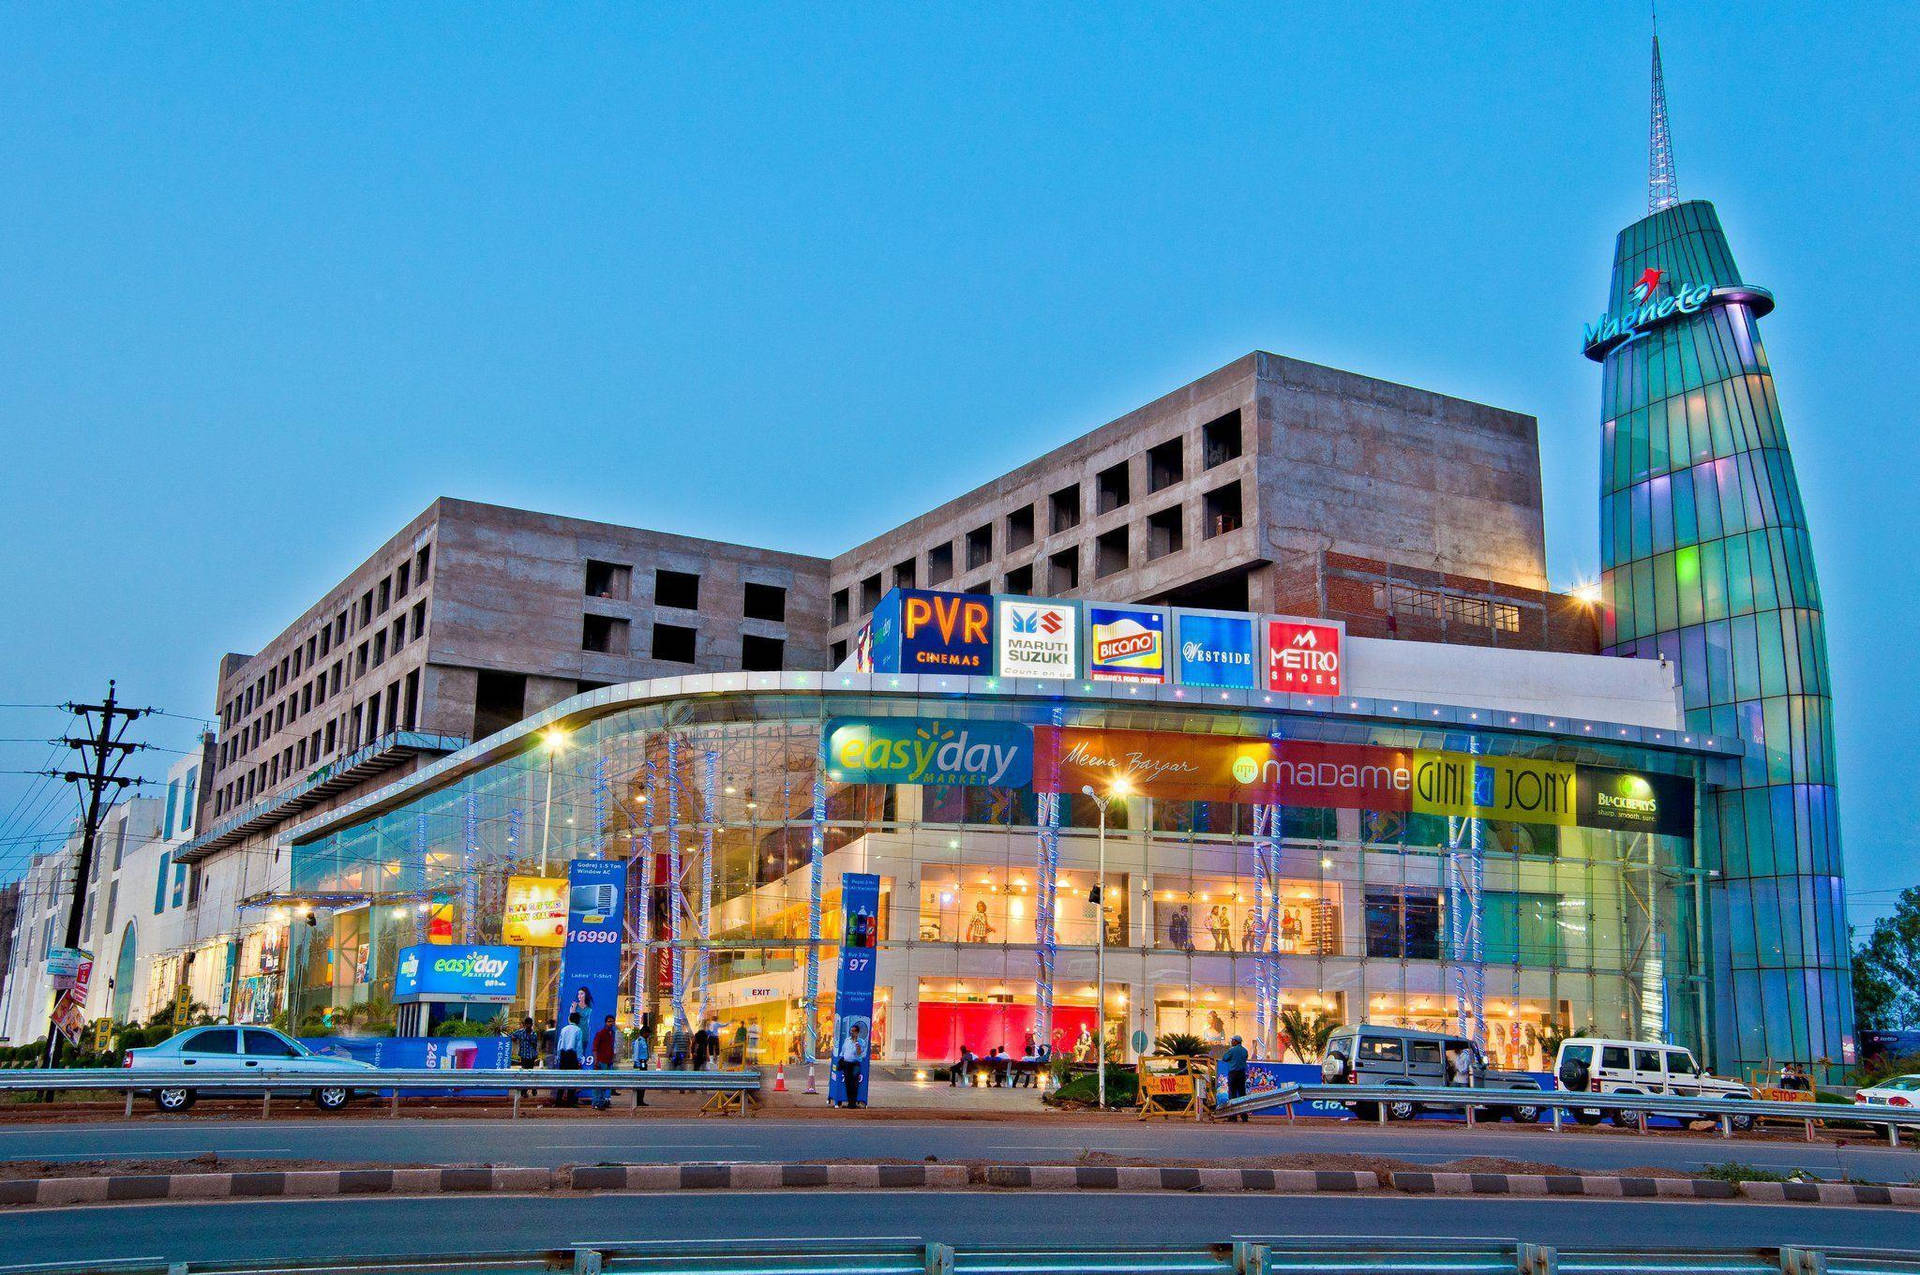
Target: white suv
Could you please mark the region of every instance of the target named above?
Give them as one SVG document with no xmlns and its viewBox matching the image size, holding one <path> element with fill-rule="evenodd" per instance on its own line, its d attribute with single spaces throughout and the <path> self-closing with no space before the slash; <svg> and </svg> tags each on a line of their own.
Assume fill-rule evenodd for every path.
<svg viewBox="0 0 1920 1275">
<path fill-rule="evenodd" d="M 1750 1088 L 1739 1082 L 1715 1077 L 1701 1069 L 1689 1050 L 1676 1046 L 1626 1040 L 1578 1037 L 1562 1041 L 1555 1059 L 1555 1073 L 1562 1087 L 1569 1091 L 1615 1094 L 1656 1094 L 1668 1096 L 1752 1100 Z M 1598 1108 L 1575 1110 L 1575 1119 L 1584 1124 L 1597 1124 L 1606 1115 Z M 1743 1132 L 1753 1127 L 1755 1117 L 1743 1115 L 1731 1117 L 1732 1127 Z M 1614 1123 L 1625 1124 L 1635 1120 L 1631 1113 L 1617 1111 Z"/>
</svg>

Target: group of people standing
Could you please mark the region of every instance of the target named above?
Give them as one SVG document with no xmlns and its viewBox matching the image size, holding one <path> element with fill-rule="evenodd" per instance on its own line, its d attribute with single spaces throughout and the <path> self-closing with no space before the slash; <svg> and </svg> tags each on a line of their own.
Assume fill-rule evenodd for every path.
<svg viewBox="0 0 1920 1275">
<path fill-rule="evenodd" d="M 508 1038 L 511 1065 L 528 1071 L 542 1067 L 564 1071 L 612 1070 L 621 1064 L 623 1037 L 612 1015 L 603 1016 L 590 1037 L 580 1011 L 576 1010 L 544 1032 L 536 1030 L 532 1016 L 526 1016 Z M 723 1050 L 719 1023 L 711 1020 L 692 1032 L 678 1031 L 671 1033 L 667 1047 L 667 1067 L 672 1070 L 711 1070 L 719 1067 Z M 635 1070 L 649 1070 L 654 1060 L 654 1049 L 647 1032 L 633 1033 L 625 1052 Z M 587 1101 L 598 1111 L 611 1107 L 611 1088 L 586 1088 Z M 582 1090 L 556 1089 L 552 1100 L 555 1107 L 579 1107 Z M 635 1090 L 636 1106 L 646 1106 L 645 1091 Z"/>
</svg>

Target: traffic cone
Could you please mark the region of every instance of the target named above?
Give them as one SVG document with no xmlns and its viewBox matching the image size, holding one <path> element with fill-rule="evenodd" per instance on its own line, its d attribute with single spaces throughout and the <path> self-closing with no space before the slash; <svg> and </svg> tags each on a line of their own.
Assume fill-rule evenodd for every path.
<svg viewBox="0 0 1920 1275">
<path fill-rule="evenodd" d="M 782 1093 L 787 1092 L 787 1088 L 784 1077 L 784 1068 L 783 1064 L 776 1064 L 776 1071 L 775 1080 L 773 1091 Z"/>
</svg>

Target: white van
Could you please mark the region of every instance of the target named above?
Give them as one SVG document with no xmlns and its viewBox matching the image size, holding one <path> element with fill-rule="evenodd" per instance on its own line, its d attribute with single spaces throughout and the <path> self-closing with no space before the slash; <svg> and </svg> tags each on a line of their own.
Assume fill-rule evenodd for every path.
<svg viewBox="0 0 1920 1275">
<path fill-rule="evenodd" d="M 1568 1091 L 1616 1094 L 1656 1094 L 1668 1096 L 1752 1100 L 1752 1091 L 1742 1083 L 1713 1076 L 1703 1070 L 1685 1047 L 1617 1039 L 1574 1037 L 1562 1042 L 1556 1055 L 1554 1072 L 1561 1086 Z M 1582 1124 L 1597 1124 L 1607 1114 L 1598 1108 L 1575 1109 L 1575 1117 Z M 1742 1115 L 1731 1117 L 1732 1127 L 1743 1132 L 1752 1127 L 1756 1118 Z M 1633 1113 L 1614 1112 L 1615 1124 L 1635 1123 Z"/>
</svg>

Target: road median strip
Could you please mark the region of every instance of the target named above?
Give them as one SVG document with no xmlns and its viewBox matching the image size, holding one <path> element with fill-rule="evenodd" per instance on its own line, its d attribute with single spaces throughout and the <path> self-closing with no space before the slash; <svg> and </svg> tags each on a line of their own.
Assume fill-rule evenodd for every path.
<svg viewBox="0 0 1920 1275">
<path fill-rule="evenodd" d="M 261 1171 L 218 1173 L 92 1175 L 0 1181 L 0 1206 L 47 1207 L 143 1202 L 434 1194 L 823 1190 L 1012 1190 L 1287 1194 L 1385 1192 L 1410 1195 L 1562 1197 L 1802 1203 L 1847 1206 L 1920 1207 L 1920 1188 L 1852 1183 L 1807 1183 L 1566 1174 L 1434 1172 L 1080 1164 L 874 1164 L 769 1162 L 588 1165 L 554 1167 L 468 1167 Z"/>
</svg>

